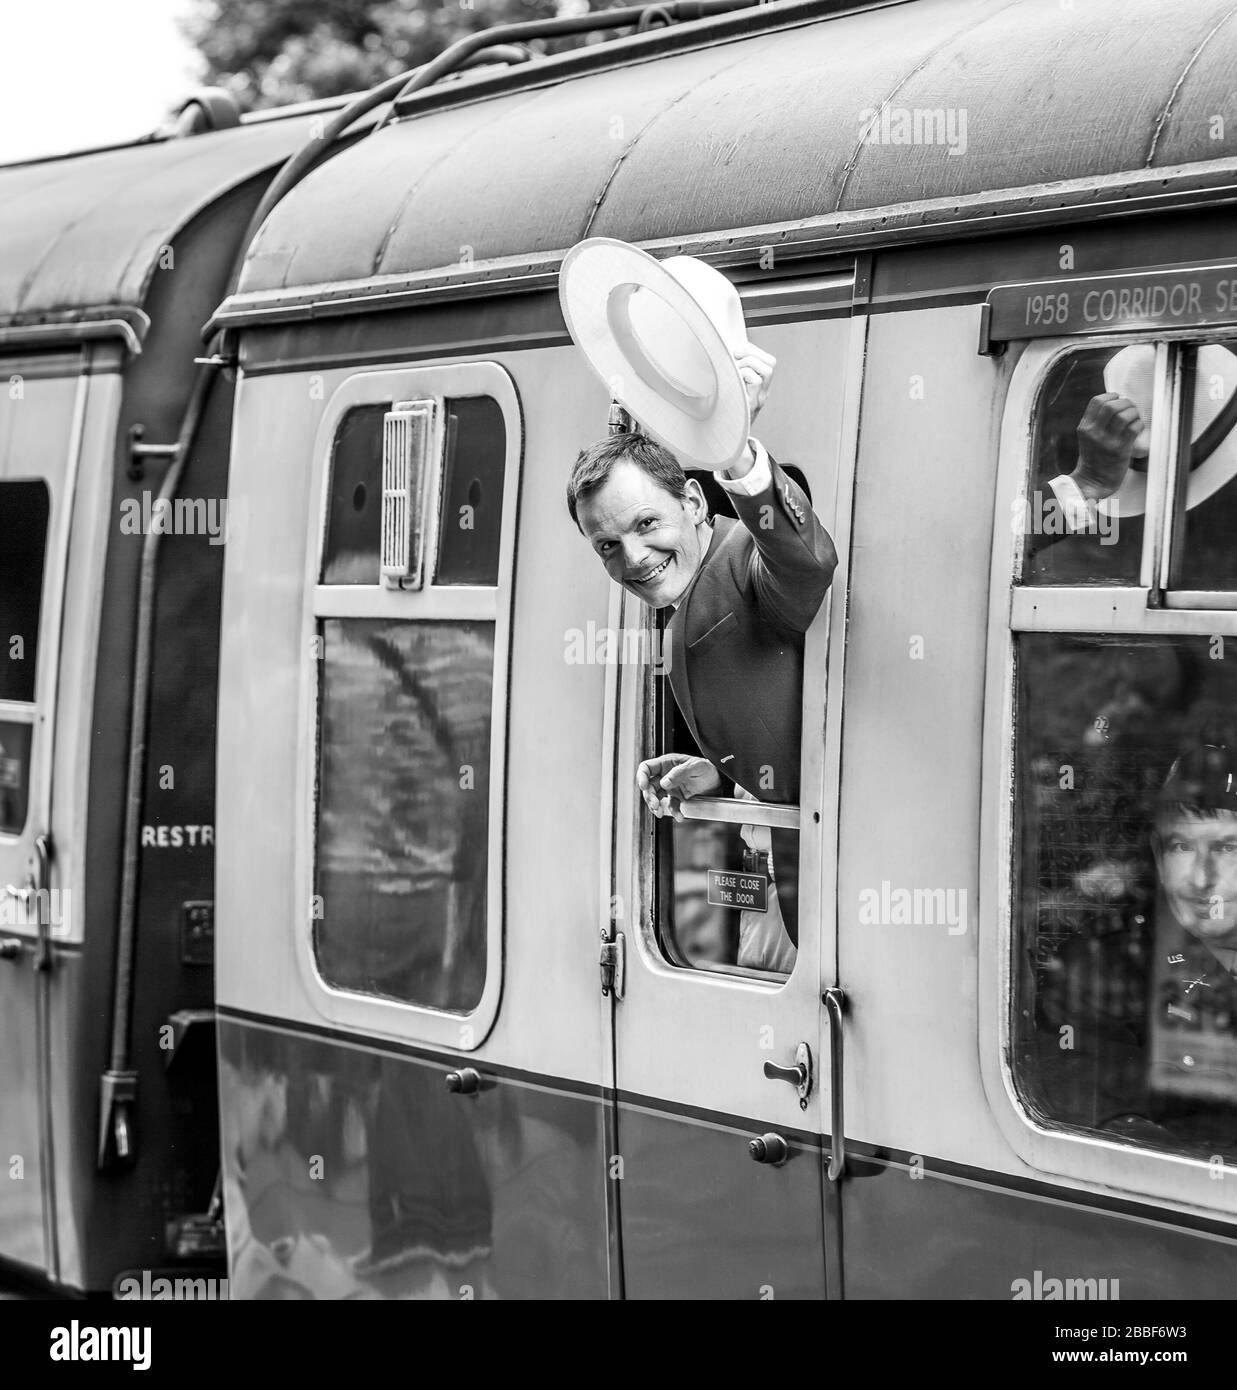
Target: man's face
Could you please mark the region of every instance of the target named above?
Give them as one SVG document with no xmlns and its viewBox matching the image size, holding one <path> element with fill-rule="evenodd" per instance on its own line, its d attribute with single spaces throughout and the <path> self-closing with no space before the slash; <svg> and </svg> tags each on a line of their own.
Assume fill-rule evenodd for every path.
<svg viewBox="0 0 1237 1390">
<path fill-rule="evenodd" d="M 707 518 L 707 506 L 698 482 L 689 479 L 687 496 L 677 499 L 639 466 L 624 459 L 615 465 L 602 487 L 578 502 L 577 513 L 580 529 L 602 561 L 610 577 L 638 599 L 655 609 L 677 604 L 688 587 L 702 559 L 707 538 L 701 536 L 701 525 Z"/>
<path fill-rule="evenodd" d="M 1179 925 L 1209 945 L 1237 946 L 1237 812 L 1219 811 L 1204 817 L 1182 812 L 1164 817 L 1157 823 L 1154 846 L 1158 874 L 1171 911 Z"/>
</svg>

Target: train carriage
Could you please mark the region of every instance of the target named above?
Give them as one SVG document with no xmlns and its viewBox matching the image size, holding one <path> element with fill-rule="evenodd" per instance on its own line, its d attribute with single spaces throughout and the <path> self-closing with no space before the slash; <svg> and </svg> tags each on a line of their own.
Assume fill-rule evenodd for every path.
<svg viewBox="0 0 1237 1390">
<path fill-rule="evenodd" d="M 1237 742 L 1231 511 L 1237 506 L 1237 172 L 1230 87 L 1237 12 L 1224 0 L 1170 13 L 1150 3 L 924 0 L 914 4 L 776 4 L 632 37 L 403 97 L 373 131 L 324 160 L 270 210 L 204 334 L 234 373 L 218 667 L 214 911 L 220 1146 L 232 1297 L 1229 1298 L 1237 1275 L 1237 1002 L 1224 956 L 1205 949 L 1204 898 L 1223 921 L 1224 879 L 1187 890 L 1167 828 L 1199 757 L 1211 778 Z M 700 800 L 682 823 L 654 822 L 634 787 L 638 762 L 691 740 L 667 687 L 665 628 L 611 585 L 563 505 L 571 460 L 604 430 L 610 398 L 567 335 L 556 288 L 563 255 L 593 235 L 710 260 L 738 285 L 752 340 L 779 362 L 759 438 L 802 482 L 841 555 L 828 602 L 806 636 L 799 801 Z M 740 826 L 799 831 L 798 940 L 787 970 L 738 963 Z M 1072 469 L 1090 401 L 1135 393 L 1151 428 L 1122 491 L 1067 518 L 1051 483 Z"/>
<path fill-rule="evenodd" d="M 221 378 L 206 402 L 181 479 L 193 526 L 176 525 L 176 500 L 159 501 L 193 389 L 201 323 L 225 292 L 247 221 L 272 174 L 311 133 L 315 115 L 15 166 L 0 173 L 0 494 L 5 529 L 0 559 L 5 656 L 0 694 L 0 1059 L 0 1140 L 6 1175 L 0 1190 L 0 1258 L 62 1287 L 105 1291 L 124 1266 L 160 1267 L 175 1251 L 178 1227 L 199 1259 L 219 1261 L 206 1217 L 219 1174 L 213 998 L 214 744 L 220 592 L 225 534 L 231 384 Z M 140 695 L 149 717 L 140 723 L 145 757 L 133 764 L 132 711 Z"/>
<path fill-rule="evenodd" d="M 1190 10 L 951 3 L 876 7 L 825 19 L 807 7 L 729 20 L 537 64 L 467 93 L 421 93 L 376 135 L 319 169 L 273 211 L 251 249 L 242 283 L 214 320 L 240 353 L 232 496 L 248 505 L 247 538 L 229 550 L 222 654 L 219 908 L 221 1059 L 239 1100 L 224 1129 L 233 1216 L 255 1277 L 362 1291 L 657 1296 L 1007 1297 L 1059 1276 L 1130 1296 L 1231 1290 L 1232 1185 L 1148 1116 L 1144 1136 L 1053 1092 L 1035 1047 L 1050 982 L 1023 967 L 1034 910 L 1026 815 L 1028 764 L 1010 764 L 1027 697 L 1012 688 L 1015 645 L 1029 681 L 1078 633 L 1136 648 L 1230 630 L 1226 601 L 1185 609 L 1158 571 L 1167 507 L 1132 573 L 1087 570 L 1073 537 L 1037 590 L 1008 524 L 1047 422 L 1041 394 L 1077 353 L 1153 343 L 1163 391 L 1227 322 L 1100 310 L 1163 273 L 1220 284 L 1230 272 L 1232 162 L 1222 130 L 1233 33 L 1225 5 Z M 807 638 L 801 805 L 760 813 L 801 827 L 801 941 L 790 978 L 745 973 L 698 932 L 708 869 L 725 868 L 733 808 L 655 834 L 633 789 L 635 763 L 668 744 L 665 686 L 621 646 L 572 649 L 577 636 L 643 630 L 563 515 L 562 484 L 574 452 L 601 431 L 607 400 L 563 332 L 554 279 L 565 248 L 596 234 L 711 259 L 739 283 L 753 339 L 780 363 L 760 433 L 776 457 L 798 466 L 843 556 L 828 607 Z M 382 587 L 378 495 L 401 447 L 378 424 L 425 411 L 426 516 L 419 588 Z M 484 575 L 458 570 L 460 468 L 487 518 Z M 463 647 L 491 716 L 478 783 L 467 783 L 476 712 L 456 690 Z M 465 447 L 460 405 L 486 400 L 494 431 Z M 384 980 L 367 963 L 379 936 L 400 941 L 401 968 Z M 437 705 L 446 722 L 432 755 L 408 700 Z M 484 888 L 484 914 L 452 919 L 453 893 Z M 468 941 L 485 970 L 463 990 L 456 953 Z M 1076 1005 L 1080 1076 L 1096 1020 Z M 1109 74 L 1102 112 L 1093 79 L 1099 51 Z M 1157 487 L 1171 447 L 1166 433 L 1155 441 Z M 1109 824 L 1092 803 L 1075 836 Z"/>
</svg>

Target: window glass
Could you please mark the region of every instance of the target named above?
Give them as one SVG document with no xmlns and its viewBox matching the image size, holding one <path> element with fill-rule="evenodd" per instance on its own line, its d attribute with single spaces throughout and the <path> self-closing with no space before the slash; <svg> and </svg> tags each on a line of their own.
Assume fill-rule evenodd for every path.
<svg viewBox="0 0 1237 1390">
<path fill-rule="evenodd" d="M 1218 342 L 1188 346 L 1182 354 L 1183 447 L 1174 512 L 1176 519 L 1172 587 L 1193 590 L 1229 590 L 1237 587 L 1237 420 L 1237 357 L 1231 347 Z"/>
<path fill-rule="evenodd" d="M 674 820 L 666 816 L 654 822 L 653 852 L 655 857 L 656 922 L 661 950 L 669 963 L 691 968 L 751 971 L 786 976 L 793 970 L 797 945 L 799 831 L 701 819 Z M 651 668 L 656 721 L 663 734 L 650 757 L 664 751 L 699 756 L 699 749 L 675 703 L 663 665 Z M 733 788 L 738 799 L 756 799 L 744 788 Z"/>
<path fill-rule="evenodd" d="M 1023 583 L 1077 585 L 1087 584 L 1130 585 L 1138 583 L 1143 539 L 1146 483 L 1145 435 L 1136 440 L 1135 455 L 1116 503 L 1102 506 L 1088 531 L 1066 534 L 1064 514 L 1049 483 L 1058 476 L 1072 474 L 1079 462 L 1080 430 L 1085 418 L 1094 421 L 1104 404 L 1096 398 L 1112 392 L 1149 409 L 1156 351 L 1149 344 L 1126 349 L 1111 347 L 1073 351 L 1057 361 L 1047 374 L 1037 400 L 1032 436 L 1032 466 L 1026 498 L 1015 501 L 1011 524 L 1024 543 Z"/>
<path fill-rule="evenodd" d="M 322 582 L 328 585 L 360 584 L 375 585 L 379 584 L 382 493 L 383 419 L 392 406 L 382 403 L 354 407 L 345 414 L 338 427 L 332 452 Z"/>
<path fill-rule="evenodd" d="M 1218 637 L 1151 638 L 1025 634 L 1018 638 L 1014 933 L 1013 1070 L 1021 1097 L 1042 1122 L 1201 1157 L 1237 1155 L 1237 645 Z"/>
<path fill-rule="evenodd" d="M 320 970 L 328 984 L 445 1010 L 469 1012 L 481 998 L 486 972 L 490 743 L 495 625 L 486 622 L 327 619 L 320 626 L 323 643 L 321 688 L 315 949 Z"/>
<path fill-rule="evenodd" d="M 0 720 L 0 832 L 19 836 L 25 827 L 29 795 L 30 757 L 32 725 Z"/>
<path fill-rule="evenodd" d="M 0 700 L 32 702 L 35 697 L 38 634 L 50 503 L 46 483 L 37 481 L 0 482 Z"/>
<path fill-rule="evenodd" d="M 442 585 L 466 584 L 497 585 L 506 453 L 506 432 L 500 405 L 488 396 L 451 399 L 446 402 L 446 434 L 438 563 L 435 582 Z"/>
<path fill-rule="evenodd" d="M 785 975 L 792 971 L 796 955 L 796 922 L 788 925 L 782 908 L 788 894 L 797 893 L 797 845 L 799 832 L 703 820 L 687 820 L 677 824 L 664 817 L 657 831 L 659 886 L 659 934 L 664 956 L 672 963 L 695 968 L 728 967 Z"/>
</svg>

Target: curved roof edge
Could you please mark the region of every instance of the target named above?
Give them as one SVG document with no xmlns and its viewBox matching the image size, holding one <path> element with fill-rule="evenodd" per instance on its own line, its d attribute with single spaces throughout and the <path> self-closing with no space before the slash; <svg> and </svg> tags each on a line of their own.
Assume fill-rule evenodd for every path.
<svg viewBox="0 0 1237 1390">
<path fill-rule="evenodd" d="M 132 146 L 35 163 L 0 167 L 0 327 L 12 341 L 16 330 L 104 320 L 125 320 L 140 330 L 145 317 L 140 311 L 160 258 L 176 236 L 203 211 L 256 176 L 279 165 L 308 138 L 312 117 L 304 116 L 296 120 L 241 127 L 180 140 Z"/>
<path fill-rule="evenodd" d="M 1177 211 L 1192 206 L 1237 203 L 1237 157 L 1123 175 L 1062 181 L 958 198 L 931 199 L 778 224 L 638 242 L 639 247 L 655 256 L 690 255 L 704 259 L 741 280 L 746 269 L 755 277 L 761 254 L 771 245 L 788 261 L 847 255 L 893 243 L 907 245 L 1054 224 Z M 400 308 L 447 299 L 477 298 L 554 289 L 566 247 L 536 255 L 506 257 L 409 273 L 235 293 L 222 303 L 202 334 L 206 339 L 222 328 Z"/>
<path fill-rule="evenodd" d="M 467 284 L 513 259 L 546 262 L 584 237 L 603 235 L 642 245 L 704 246 L 730 229 L 760 228 L 779 245 L 820 234 L 875 237 L 895 224 L 914 230 L 913 206 L 934 222 L 990 216 L 991 206 L 1057 189 L 1067 202 L 1108 198 L 1124 182 L 1126 200 L 1174 182 L 1165 172 L 1237 156 L 1237 132 L 1216 124 L 1231 91 L 1237 32 L 1236 0 L 1196 0 L 1188 11 L 1166 11 L 1157 0 L 1097 0 L 1064 12 L 1048 0 L 917 0 L 821 13 L 811 5 L 789 5 L 761 25 L 752 11 L 726 17 L 753 26 L 736 33 L 711 20 L 712 43 L 693 43 L 685 25 L 673 50 L 656 50 L 641 37 L 604 44 L 595 70 L 575 53 L 554 78 L 550 60 L 483 90 L 481 84 L 379 130 L 314 170 L 270 212 L 249 250 L 239 287 L 242 294 L 314 293 L 324 286 L 372 284 L 383 294 L 402 276 L 451 273 Z M 1097 95 L 1093 54 L 1103 51 L 1113 74 Z"/>
</svg>

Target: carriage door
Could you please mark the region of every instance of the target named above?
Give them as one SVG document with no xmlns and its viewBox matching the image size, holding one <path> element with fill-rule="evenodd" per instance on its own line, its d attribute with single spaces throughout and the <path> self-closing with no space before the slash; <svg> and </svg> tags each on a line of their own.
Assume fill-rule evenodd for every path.
<svg viewBox="0 0 1237 1390">
<path fill-rule="evenodd" d="M 55 1273 L 49 1080 L 54 938 L 67 928 L 67 905 L 58 889 L 50 836 L 52 730 L 72 486 L 84 415 L 87 380 L 77 353 L 38 358 L 0 360 L 0 1066 L 0 1248 L 6 1257 Z"/>
<path fill-rule="evenodd" d="M 602 978 L 613 994 L 617 1145 L 609 1163 L 621 1234 L 624 1292 L 628 1298 L 823 1298 L 830 1290 L 826 1255 L 830 1101 L 830 1033 L 821 994 L 834 983 L 834 858 L 837 782 L 826 717 L 831 628 L 844 619 L 845 563 L 806 639 L 800 805 L 711 798 L 688 802 L 683 822 L 651 816 L 634 786 L 639 762 L 665 752 L 697 753 L 663 670 L 670 645 L 645 607 L 616 589 L 609 624 L 621 632 L 615 666 L 613 945 Z M 779 360 L 775 382 L 756 433 L 781 466 L 804 481 L 818 515 L 844 552 L 835 512 L 837 468 L 849 438 L 848 377 L 859 371 L 854 323 L 849 317 L 761 326 L 767 301 L 748 301 L 747 320 L 753 340 Z M 851 295 L 851 278 L 783 289 L 783 307 L 806 295 Z M 701 479 L 715 514 L 729 507 L 725 495 L 710 474 Z M 797 878 L 797 944 L 791 887 Z"/>
</svg>

